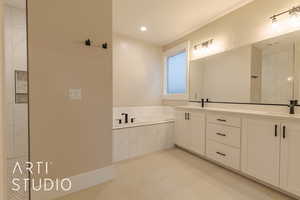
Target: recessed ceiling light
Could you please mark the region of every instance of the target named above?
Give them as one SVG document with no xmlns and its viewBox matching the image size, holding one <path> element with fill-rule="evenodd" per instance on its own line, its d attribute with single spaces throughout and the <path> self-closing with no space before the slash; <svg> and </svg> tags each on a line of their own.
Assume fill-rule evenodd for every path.
<svg viewBox="0 0 300 200">
<path fill-rule="evenodd" d="M 141 26 L 140 29 L 140 31 L 144 32 L 147 31 L 147 27 L 143 26 Z"/>
</svg>

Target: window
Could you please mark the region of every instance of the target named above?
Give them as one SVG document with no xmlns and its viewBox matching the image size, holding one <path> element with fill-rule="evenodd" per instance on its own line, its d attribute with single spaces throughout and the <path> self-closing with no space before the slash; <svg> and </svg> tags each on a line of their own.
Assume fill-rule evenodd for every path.
<svg viewBox="0 0 300 200">
<path fill-rule="evenodd" d="M 186 69 L 187 65 L 186 56 L 187 56 L 185 51 L 177 54 L 173 56 L 168 57 L 167 60 L 167 93 L 170 94 L 185 94 L 186 92 Z"/>
<path fill-rule="evenodd" d="M 187 94 L 188 83 L 187 79 L 188 67 L 188 61 L 187 44 L 185 43 L 166 52 L 165 55 L 165 67 L 164 94 L 164 98 L 171 98 L 182 99 L 186 98 Z"/>
</svg>

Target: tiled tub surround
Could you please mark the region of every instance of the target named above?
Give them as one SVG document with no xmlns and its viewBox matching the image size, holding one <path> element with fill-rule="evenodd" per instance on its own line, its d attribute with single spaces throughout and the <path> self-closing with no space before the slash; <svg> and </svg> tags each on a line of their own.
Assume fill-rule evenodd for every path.
<svg viewBox="0 0 300 200">
<path fill-rule="evenodd" d="M 113 121 L 113 161 L 116 162 L 140 156 L 157 151 L 174 147 L 174 109 L 170 107 L 162 106 L 150 106 L 148 107 L 122 107 L 114 108 L 113 112 L 114 116 Z M 120 115 L 123 113 L 128 113 L 128 123 L 125 123 L 124 116 Z M 119 119 L 122 119 L 122 123 L 119 125 Z M 132 118 L 134 118 L 134 122 L 130 123 Z"/>
</svg>

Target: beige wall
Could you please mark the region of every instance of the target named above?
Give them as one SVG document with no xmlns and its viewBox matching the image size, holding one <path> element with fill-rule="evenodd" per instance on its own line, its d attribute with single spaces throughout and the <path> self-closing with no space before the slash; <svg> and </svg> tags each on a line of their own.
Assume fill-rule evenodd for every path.
<svg viewBox="0 0 300 200">
<path fill-rule="evenodd" d="M 162 78 L 162 55 L 161 48 L 157 46 L 124 36 L 116 34 L 114 37 L 114 60 L 113 64 L 114 96 L 114 106 L 144 106 L 159 105 L 161 104 Z"/>
<path fill-rule="evenodd" d="M 176 41 L 164 46 L 165 50 L 172 47 L 177 44 L 181 43 L 182 41 L 189 40 L 191 41 L 191 46 L 200 42 L 206 41 L 208 39 L 214 39 L 216 44 L 219 46 L 219 51 L 223 51 L 231 49 L 249 44 L 282 34 L 293 30 L 290 28 L 284 28 L 280 31 L 276 32 L 272 30 L 270 20 L 269 18 L 273 15 L 286 9 L 289 9 L 299 4 L 299 0 L 256 0 L 251 3 L 219 19 Z"/>
<path fill-rule="evenodd" d="M 60 177 L 67 177 L 109 166 L 112 162 L 112 53 L 111 49 L 112 37 L 112 2 L 108 0 L 91 0 L 87 1 L 71 0 L 53 0 L 49 1 L 32 0 L 28 2 L 28 30 L 30 101 L 30 121 L 31 161 L 52 161 L 49 171 L 49 176 L 53 178 Z M 83 40 L 90 38 L 98 43 L 107 41 L 110 49 L 84 47 Z M 68 100 L 68 88 L 82 88 L 82 101 Z"/>
<path fill-rule="evenodd" d="M 299 57 L 300 53 L 300 41 L 297 41 L 295 45 L 295 71 L 296 75 L 295 80 L 295 99 L 300 99 L 300 55 Z M 300 102 L 298 103 L 299 105 L 300 103 Z"/>
</svg>

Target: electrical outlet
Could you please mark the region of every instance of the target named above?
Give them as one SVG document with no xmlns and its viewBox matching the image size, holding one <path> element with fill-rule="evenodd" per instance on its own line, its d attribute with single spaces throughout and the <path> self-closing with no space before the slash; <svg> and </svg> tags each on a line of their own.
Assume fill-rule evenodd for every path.
<svg viewBox="0 0 300 200">
<path fill-rule="evenodd" d="M 82 93 L 81 88 L 78 88 L 74 89 L 69 89 L 69 99 L 72 100 L 81 100 L 82 98 Z"/>
</svg>

